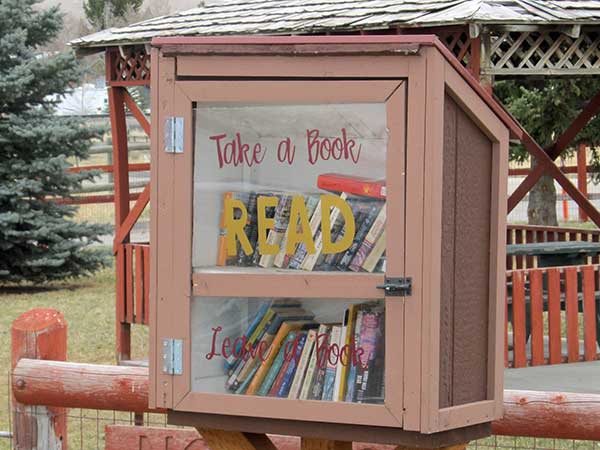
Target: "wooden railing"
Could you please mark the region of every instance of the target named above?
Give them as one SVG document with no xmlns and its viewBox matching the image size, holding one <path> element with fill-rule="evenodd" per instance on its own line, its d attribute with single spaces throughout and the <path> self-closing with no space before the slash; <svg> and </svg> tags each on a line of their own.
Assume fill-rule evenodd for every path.
<svg viewBox="0 0 600 450">
<path fill-rule="evenodd" d="M 600 230 L 591 229 L 539 226 L 519 225 L 507 225 L 507 244 L 565 241 L 581 241 L 600 242 Z M 536 267 L 535 257 L 518 255 L 520 256 L 507 256 L 507 269 L 512 270 L 530 268 Z M 600 255 L 589 259 L 589 264 L 600 264 Z"/>
<path fill-rule="evenodd" d="M 123 301 L 118 306 L 123 323 L 149 325 L 149 287 L 150 257 L 149 244 L 123 244 L 125 274 L 124 281 L 121 285 L 123 290 L 121 297 Z"/>
<path fill-rule="evenodd" d="M 593 265 L 517 270 L 507 272 L 507 287 L 505 345 L 505 362 L 507 367 L 519 367 L 597 360 L 599 355 L 597 342 L 600 335 L 600 264 Z"/>
</svg>

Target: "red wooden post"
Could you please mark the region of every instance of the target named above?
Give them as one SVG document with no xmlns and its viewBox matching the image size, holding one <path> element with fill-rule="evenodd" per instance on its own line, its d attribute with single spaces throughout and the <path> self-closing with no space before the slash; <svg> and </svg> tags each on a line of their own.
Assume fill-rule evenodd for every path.
<svg viewBox="0 0 600 450">
<path fill-rule="evenodd" d="M 108 87 L 109 113 L 110 111 L 113 152 L 115 204 L 115 234 L 118 235 L 120 229 L 126 219 L 129 212 L 128 143 L 125 110 L 125 100 L 124 87 Z M 117 318 L 116 331 L 117 361 L 131 359 L 130 343 L 131 337 L 131 326 L 123 320 L 125 300 L 125 264 L 124 250 L 122 246 L 116 250 L 116 260 L 115 264 L 116 274 L 116 314 Z M 112 59 L 107 51 L 107 80 L 109 80 L 112 68 Z M 122 242 L 128 242 L 128 236 Z"/>
<path fill-rule="evenodd" d="M 12 368 L 14 369 L 20 359 L 25 358 L 47 360 L 66 361 L 67 335 L 67 325 L 61 313 L 52 309 L 33 309 L 19 316 L 12 324 Z M 14 447 L 20 450 L 46 449 L 51 450 L 67 450 L 67 409 L 59 407 L 31 406 L 20 403 L 14 400 L 14 420 L 13 425 Z M 25 381 L 22 380 L 15 385 L 16 390 L 27 388 Z"/>
<path fill-rule="evenodd" d="M 542 279 L 543 269 L 535 269 L 530 272 L 530 303 L 531 325 L 531 352 L 532 356 L 531 363 L 532 366 L 543 365 L 545 361 L 544 354 L 543 329 L 543 300 L 542 296 L 543 286 Z"/>
<path fill-rule="evenodd" d="M 561 287 L 560 278 L 561 274 L 559 268 L 553 268 L 547 270 L 548 276 L 548 311 L 549 333 L 549 364 L 558 364 L 562 362 L 561 324 L 561 312 L 560 295 Z"/>
<path fill-rule="evenodd" d="M 525 324 L 526 320 L 525 299 L 525 286 L 524 273 L 521 271 L 515 271 L 513 274 L 513 363 L 515 368 L 526 367 L 527 363 L 526 348 L 526 335 Z"/>
<path fill-rule="evenodd" d="M 580 144 L 578 149 L 577 156 L 577 186 L 583 195 L 587 198 L 587 167 L 586 148 L 585 144 Z M 584 222 L 588 220 L 588 217 L 585 211 L 579 206 L 579 217 L 580 221 Z"/>
</svg>

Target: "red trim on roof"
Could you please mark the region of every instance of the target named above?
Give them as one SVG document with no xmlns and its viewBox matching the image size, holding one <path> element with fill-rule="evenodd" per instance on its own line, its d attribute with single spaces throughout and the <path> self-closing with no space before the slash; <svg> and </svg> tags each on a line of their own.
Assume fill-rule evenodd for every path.
<svg viewBox="0 0 600 450">
<path fill-rule="evenodd" d="M 257 45 L 334 44 L 417 44 L 435 46 L 452 66 L 475 91 L 480 97 L 505 124 L 509 129 L 513 138 L 521 139 L 523 135 L 523 129 L 518 123 L 492 95 L 487 92 L 466 68 L 462 66 L 451 51 L 434 35 L 424 34 L 420 35 L 338 35 L 334 36 L 320 35 L 286 36 L 205 36 L 183 37 L 157 37 L 152 39 L 151 45 L 157 47 L 169 45 Z"/>
</svg>

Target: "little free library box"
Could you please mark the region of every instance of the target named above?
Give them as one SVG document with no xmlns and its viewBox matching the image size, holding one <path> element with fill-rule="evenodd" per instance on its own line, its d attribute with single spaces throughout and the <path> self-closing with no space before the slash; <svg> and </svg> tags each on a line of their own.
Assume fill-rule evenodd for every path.
<svg viewBox="0 0 600 450">
<path fill-rule="evenodd" d="M 326 36 L 318 37 L 250 37 L 156 38 L 152 44 L 152 129 L 151 406 L 169 410 L 169 422 L 206 428 L 433 447 L 463 443 L 490 433 L 490 422 L 502 415 L 503 301 L 507 158 L 510 119 L 434 36 Z"/>
</svg>

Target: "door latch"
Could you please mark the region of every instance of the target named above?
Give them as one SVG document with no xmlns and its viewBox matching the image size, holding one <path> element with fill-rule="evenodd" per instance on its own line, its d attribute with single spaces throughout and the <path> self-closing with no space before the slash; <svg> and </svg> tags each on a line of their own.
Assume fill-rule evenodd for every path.
<svg viewBox="0 0 600 450">
<path fill-rule="evenodd" d="M 383 285 L 375 286 L 379 289 L 384 289 L 386 296 L 412 296 L 412 278 L 408 277 L 386 277 Z"/>
</svg>

